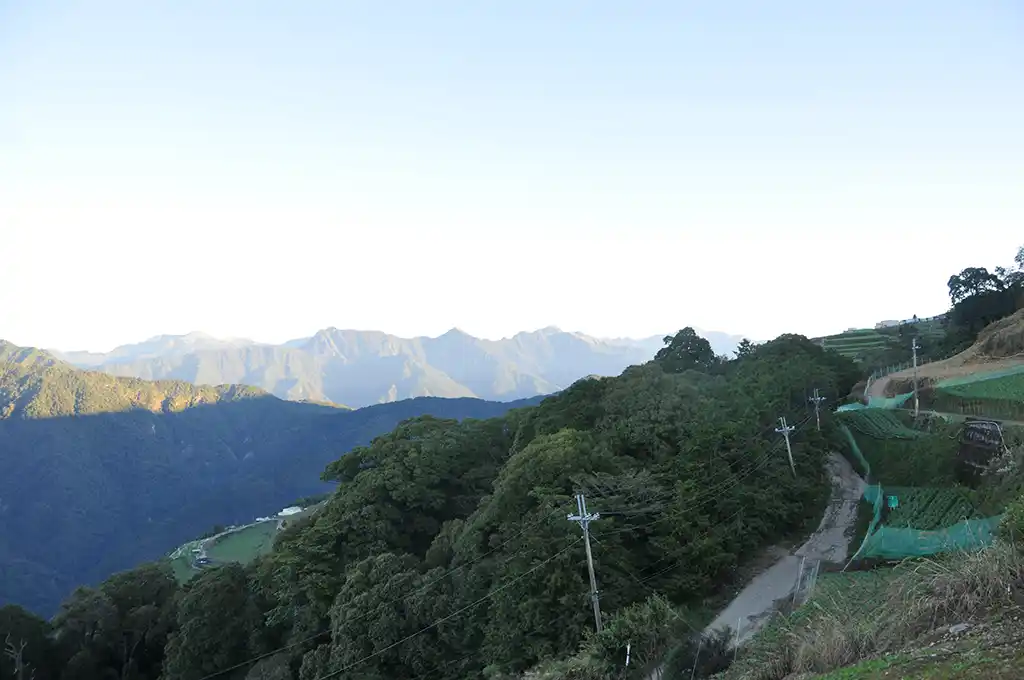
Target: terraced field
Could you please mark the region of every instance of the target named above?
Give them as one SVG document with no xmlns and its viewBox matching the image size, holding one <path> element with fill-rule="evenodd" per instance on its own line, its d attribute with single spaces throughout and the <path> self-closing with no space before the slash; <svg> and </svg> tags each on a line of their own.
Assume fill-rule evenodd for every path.
<svg viewBox="0 0 1024 680">
<path fill-rule="evenodd" d="M 891 337 L 874 329 L 857 329 L 834 335 L 825 337 L 821 339 L 822 346 L 845 356 L 854 357 L 868 351 L 884 349 L 891 344 Z"/>
<path fill-rule="evenodd" d="M 965 519 L 974 519 L 980 517 L 966 490 L 958 488 L 892 487 L 885 487 L 884 491 L 887 496 L 894 495 L 898 498 L 899 505 L 895 510 L 891 511 L 884 523 L 887 527 L 898 528 L 909 528 L 928 531 L 949 527 Z"/>
<path fill-rule="evenodd" d="M 893 411 L 879 408 L 868 408 L 841 412 L 838 417 L 851 429 L 876 439 L 895 439 L 904 440 L 921 438 L 926 433 L 907 427 Z"/>
<path fill-rule="evenodd" d="M 964 399 L 972 399 L 1011 400 L 1024 402 L 1024 371 L 1015 374 L 989 379 L 970 381 L 960 381 L 956 384 L 942 384 L 938 385 L 938 391 Z"/>
</svg>

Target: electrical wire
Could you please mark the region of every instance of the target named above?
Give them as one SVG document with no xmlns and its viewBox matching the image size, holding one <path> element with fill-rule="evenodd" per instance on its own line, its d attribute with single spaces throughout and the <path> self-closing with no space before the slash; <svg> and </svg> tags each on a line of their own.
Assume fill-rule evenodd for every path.
<svg viewBox="0 0 1024 680">
<path fill-rule="evenodd" d="M 385 653 L 410 640 L 433 629 L 475 607 L 508 588 L 564 554 L 581 542 L 584 538 L 580 537 L 575 540 L 558 552 L 539 563 L 522 574 L 489 592 L 484 596 L 446 616 L 439 619 L 411 634 L 385 647 L 346 665 L 339 669 L 317 678 L 314 680 L 327 680 Z"/>
<path fill-rule="evenodd" d="M 631 526 L 618 529 L 605 535 L 647 528 L 667 519 L 672 519 L 680 517 L 703 503 L 706 499 L 732 488 L 759 469 L 763 468 L 781 446 L 781 442 L 774 446 L 767 452 L 760 457 L 759 461 L 749 468 L 746 473 L 739 476 L 734 476 L 716 486 L 709 487 L 695 497 L 700 499 L 700 503 L 694 502 L 670 515 L 641 526 L 635 527 Z M 486 558 L 521 536 L 547 519 L 559 510 L 555 509 L 550 513 L 544 515 L 528 524 L 515 534 L 487 552 L 470 561 L 461 564 L 446 571 L 434 579 L 402 597 L 382 603 L 369 612 L 351 622 L 355 623 L 371 615 L 382 607 L 400 602 L 412 596 L 423 592 L 453 574 Z M 302 646 L 319 638 L 331 632 L 329 627 L 314 634 L 241 662 L 229 667 L 204 676 L 198 680 L 208 680 L 255 663 L 271 656 Z M 808 422 L 812 416 L 808 416 L 801 423 L 794 427 L 794 432 Z M 771 426 L 757 436 L 763 436 L 775 427 Z M 448 619 L 443 619 L 432 625 L 437 625 Z M 750 437 L 747 441 L 753 441 L 756 437 Z M 531 573 L 537 566 L 523 575 Z M 375 653 L 382 653 L 390 648 Z"/>
<path fill-rule="evenodd" d="M 474 559 L 447 570 L 432 580 L 403 596 L 379 604 L 371 611 L 347 623 L 356 623 L 370 616 L 383 607 L 395 604 L 427 590 L 432 586 L 457 572 L 481 561 L 540 524 L 556 513 L 561 514 L 562 509 L 556 508 L 529 523 L 515 534 L 490 550 Z M 269 657 L 304 645 L 330 633 L 331 629 L 327 627 L 314 634 L 207 675 L 199 680 L 209 680 L 224 674 L 247 666 Z"/>
</svg>

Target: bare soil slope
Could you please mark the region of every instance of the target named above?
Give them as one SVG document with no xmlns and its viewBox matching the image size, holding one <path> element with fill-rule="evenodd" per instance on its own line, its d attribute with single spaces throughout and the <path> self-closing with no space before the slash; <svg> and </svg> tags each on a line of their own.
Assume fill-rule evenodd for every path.
<svg viewBox="0 0 1024 680">
<path fill-rule="evenodd" d="M 922 388 L 945 379 L 982 373 L 993 372 L 1024 365 L 1024 308 L 1006 318 L 989 325 L 980 333 L 977 341 L 970 348 L 948 359 L 921 365 L 917 370 Z M 912 390 L 913 369 L 894 373 L 873 382 L 869 389 L 869 396 L 880 397 L 890 397 Z"/>
</svg>

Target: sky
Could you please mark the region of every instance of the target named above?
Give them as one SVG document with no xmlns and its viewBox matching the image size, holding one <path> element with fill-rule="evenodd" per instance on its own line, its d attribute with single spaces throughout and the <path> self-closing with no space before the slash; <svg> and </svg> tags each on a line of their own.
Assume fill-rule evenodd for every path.
<svg viewBox="0 0 1024 680">
<path fill-rule="evenodd" d="M 604 337 L 643 337 L 691 326 L 768 339 L 786 331 L 816 336 L 893 319 L 939 314 L 948 307 L 946 279 L 966 266 L 1009 265 L 1024 236 L 1024 8 L 1014 0 L 718 1 L 714 2 L 590 0 L 320 2 L 0 0 L 0 337 L 22 345 L 100 351 L 155 335 L 194 331 L 275 343 L 330 327 L 382 330 L 402 336 L 437 335 L 454 326 L 488 339 L 551 325 Z"/>
</svg>

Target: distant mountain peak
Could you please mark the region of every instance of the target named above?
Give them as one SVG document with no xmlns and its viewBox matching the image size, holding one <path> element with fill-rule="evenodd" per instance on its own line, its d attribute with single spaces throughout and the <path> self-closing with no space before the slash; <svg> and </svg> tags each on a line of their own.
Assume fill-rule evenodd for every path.
<svg viewBox="0 0 1024 680">
<path fill-rule="evenodd" d="M 504 401 L 553 392 L 586 375 L 617 375 L 629 366 L 651 360 L 662 345 L 661 338 L 608 340 L 550 325 L 497 340 L 479 339 L 456 325 L 437 337 L 420 336 L 405 338 L 378 331 L 327 326 L 306 338 L 292 340 L 282 345 L 215 339 L 200 330 L 177 336 L 160 336 L 143 343 L 122 346 L 109 353 L 55 353 L 56 358 L 79 367 L 85 367 L 117 375 L 153 379 L 177 378 L 203 385 L 235 383 L 256 385 L 281 398 L 327 401 L 358 407 L 380 402 L 419 396 L 459 397 L 473 396 Z M 718 353 L 732 352 L 737 341 L 712 335 L 709 340 Z"/>
</svg>

